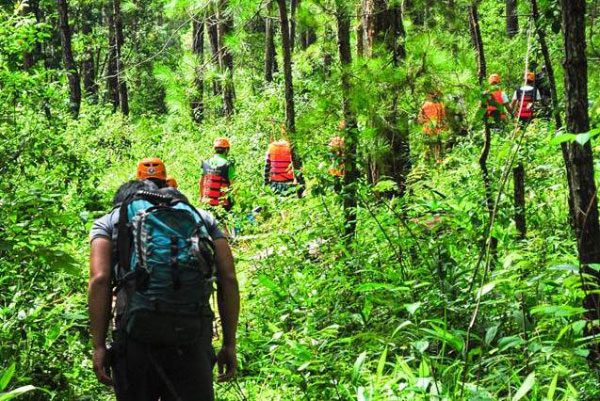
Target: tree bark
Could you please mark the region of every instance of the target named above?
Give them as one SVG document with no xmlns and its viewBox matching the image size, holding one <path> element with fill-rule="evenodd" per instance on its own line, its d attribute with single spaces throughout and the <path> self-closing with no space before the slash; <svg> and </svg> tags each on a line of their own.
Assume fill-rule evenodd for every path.
<svg viewBox="0 0 600 401">
<path fill-rule="evenodd" d="M 289 23 L 287 13 L 286 0 L 276 0 L 278 5 L 279 11 L 282 44 L 283 66 L 285 85 L 285 100 L 286 122 L 286 130 L 290 136 L 290 143 L 292 152 L 293 164 L 294 169 L 297 173 L 297 180 L 302 187 L 304 183 L 302 172 L 302 161 L 296 150 L 295 144 L 291 137 L 296 132 L 295 119 L 295 111 L 292 66 L 289 32 Z"/>
<path fill-rule="evenodd" d="M 192 50 L 196 58 L 196 62 L 194 82 L 195 90 L 191 105 L 193 118 L 196 123 L 201 123 L 204 116 L 204 56 L 204 29 L 205 25 L 203 17 L 196 16 L 192 24 L 193 34 L 193 39 Z"/>
<path fill-rule="evenodd" d="M 379 166 L 372 169 L 370 176 L 377 181 L 381 175 L 389 177 L 397 184 L 399 195 L 404 192 L 406 175 L 411 169 L 408 124 L 408 114 L 398 111 L 399 95 L 401 89 L 399 83 L 393 83 L 390 87 L 383 90 L 382 97 L 387 104 L 385 108 L 390 112 L 383 116 L 376 115 L 372 117 L 371 124 L 385 139 L 389 143 L 390 149 L 382 158 L 379 163 L 372 163 L 373 166 Z M 391 60 L 391 64 L 395 69 L 405 57 L 404 40 L 405 32 L 402 19 L 402 13 L 398 4 L 389 6 L 385 0 L 362 0 L 365 54 L 370 57 L 383 57 Z"/>
<path fill-rule="evenodd" d="M 363 13 L 362 2 L 358 2 L 356 8 L 357 19 L 356 36 L 356 53 L 359 58 L 364 56 L 364 36 L 363 17 Z"/>
<path fill-rule="evenodd" d="M 267 6 L 267 16 L 265 19 L 265 35 L 264 78 L 266 82 L 272 82 L 275 62 L 275 55 L 274 32 L 274 22 L 272 18 L 272 1 Z"/>
<path fill-rule="evenodd" d="M 523 164 L 519 162 L 515 168 L 513 168 L 513 180 L 514 186 L 513 190 L 514 194 L 514 217 L 516 229 L 519 233 L 519 239 L 524 239 L 526 236 L 526 227 L 525 204 L 525 193 L 524 176 L 525 176 Z"/>
<path fill-rule="evenodd" d="M 358 176 L 357 161 L 358 129 L 356 116 L 350 105 L 350 97 L 352 92 L 352 88 L 350 66 L 352 62 L 351 54 L 350 33 L 350 19 L 347 11 L 343 3 L 338 0 L 336 19 L 338 27 L 338 46 L 341 68 L 342 106 L 345 124 L 344 133 L 344 173 L 343 204 L 345 223 L 344 227 L 346 237 L 350 242 L 354 237 L 356 232 L 357 220 L 357 188 Z"/>
<path fill-rule="evenodd" d="M 506 33 L 509 38 L 513 37 L 517 34 L 519 30 L 518 17 L 518 0 L 505 0 L 506 12 Z"/>
<path fill-rule="evenodd" d="M 117 69 L 118 88 L 119 98 L 119 103 L 121 111 L 124 115 L 128 115 L 129 113 L 128 93 L 127 84 L 124 77 L 124 66 L 123 66 L 121 50 L 124 42 L 123 27 L 123 23 L 120 8 L 120 0 L 112 0 L 113 6 L 113 17 L 115 32 L 115 54 Z"/>
<path fill-rule="evenodd" d="M 589 140 L 584 146 L 576 142 L 571 143 L 568 150 L 567 169 L 573 185 L 572 194 L 575 213 L 575 228 L 579 258 L 582 273 L 583 289 L 586 294 L 582 306 L 587 310 L 583 315 L 588 321 L 585 335 L 600 335 L 600 329 L 596 323 L 600 315 L 599 293 L 589 293 L 596 291 L 600 282 L 600 274 L 589 265 L 600 263 L 600 228 L 598 212 L 598 206 L 594 176 L 593 155 Z M 586 6 L 585 0 L 562 0 L 562 28 L 564 37 L 565 53 L 564 65 L 565 79 L 566 121 L 567 133 L 583 133 L 589 131 L 587 74 L 588 74 L 586 51 L 585 24 Z M 590 360 L 597 363 L 600 358 L 599 344 L 593 340 L 590 344 Z"/>
<path fill-rule="evenodd" d="M 79 112 L 81 100 L 81 93 L 80 80 L 72 50 L 71 41 L 71 31 L 68 18 L 68 4 L 67 0 L 58 0 L 59 23 L 59 27 L 64 67 L 67 73 L 70 96 L 70 105 L 69 107 L 72 114 L 77 118 Z"/>
<path fill-rule="evenodd" d="M 27 70 L 33 67 L 37 61 L 41 58 L 41 46 L 40 42 L 36 40 L 36 41 L 33 45 L 34 47 L 32 51 L 26 52 L 23 55 L 23 68 Z M 24 4 L 23 10 L 22 14 L 29 14 L 35 18 L 38 23 L 40 22 L 40 17 L 39 0 L 29 0 L 29 2 Z"/>
<path fill-rule="evenodd" d="M 293 54 L 295 48 L 296 30 L 297 23 L 296 20 L 297 9 L 301 0 L 290 0 L 290 50 Z"/>
<path fill-rule="evenodd" d="M 547 43 L 545 30 L 540 24 L 540 18 L 537 0 L 531 0 L 532 15 L 542 54 L 544 59 L 544 63 L 550 87 L 553 115 L 557 132 L 561 129 L 563 124 L 560 112 L 560 107 L 558 101 L 558 95 L 557 91 L 554 71 Z M 569 221 L 571 226 L 575 229 L 575 215 L 572 197 L 573 187 L 570 174 L 566 173 L 569 191 L 568 195 L 569 215 Z M 561 149 L 565 162 L 568 160 L 569 146 L 568 142 L 561 143 Z"/>
<path fill-rule="evenodd" d="M 469 17 L 469 24 L 473 43 L 475 48 L 478 67 L 478 81 L 482 91 L 486 76 L 486 62 L 484 50 L 479 23 L 477 4 L 478 3 L 474 2 L 470 4 L 468 11 Z M 493 217 L 494 210 L 494 205 L 487 163 L 491 146 L 491 133 L 489 125 L 486 120 L 484 127 L 484 145 L 479 160 L 479 164 L 482 172 L 482 176 L 484 187 L 485 201 L 490 219 L 490 222 Z M 490 251 L 495 255 L 497 244 L 497 239 L 491 235 L 490 240 Z"/>
<path fill-rule="evenodd" d="M 115 28 L 112 7 L 112 5 L 104 7 L 105 14 L 108 27 L 108 39 L 109 43 L 106 78 L 107 80 L 107 90 L 109 99 L 113 106 L 113 113 L 119 108 L 119 91 L 118 74 L 116 52 L 116 47 Z"/>
<path fill-rule="evenodd" d="M 477 4 L 474 2 L 469 5 L 469 24 L 471 32 L 473 44 L 474 44 L 476 52 L 478 68 L 478 76 L 479 84 L 482 86 L 486 78 L 486 62 L 484 52 L 483 45 L 479 23 L 479 19 L 478 15 Z"/>
<path fill-rule="evenodd" d="M 307 27 L 300 32 L 302 49 L 305 50 L 317 41 L 317 38 L 314 27 Z"/>
<path fill-rule="evenodd" d="M 91 44 L 91 38 L 93 21 L 92 16 L 92 10 L 89 5 L 82 5 L 81 33 L 86 36 L 86 41 L 87 45 L 84 54 L 84 58 L 82 62 L 83 82 L 87 101 L 92 104 L 96 104 L 98 99 L 98 88 L 95 77 L 96 77 L 94 59 L 94 50 Z"/>
<path fill-rule="evenodd" d="M 208 36 L 211 48 L 211 60 L 218 70 L 221 70 L 222 64 L 222 59 L 219 44 L 218 22 L 216 13 L 212 13 L 207 20 L 208 28 Z M 219 80 L 213 79 L 213 92 L 214 96 L 219 96 L 222 92 L 221 86 Z"/>
<path fill-rule="evenodd" d="M 224 111 L 226 116 L 233 116 L 235 109 L 234 107 L 235 91 L 233 76 L 234 67 L 233 62 L 233 56 L 229 48 L 225 43 L 225 37 L 231 34 L 233 27 L 233 20 L 230 9 L 228 11 L 228 0 L 220 0 L 218 11 L 218 16 L 219 22 L 218 26 L 219 40 L 219 46 L 221 50 L 222 63 L 221 66 L 225 74 L 225 81 L 223 84 Z"/>
</svg>

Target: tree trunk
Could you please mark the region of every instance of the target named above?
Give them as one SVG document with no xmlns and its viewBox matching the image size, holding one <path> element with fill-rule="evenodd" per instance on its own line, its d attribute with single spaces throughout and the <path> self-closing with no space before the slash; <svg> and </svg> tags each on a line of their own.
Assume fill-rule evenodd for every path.
<svg viewBox="0 0 600 401">
<path fill-rule="evenodd" d="M 121 50 L 124 42 L 123 25 L 120 9 L 120 0 L 113 0 L 113 18 L 115 30 L 115 54 L 117 70 L 119 101 L 121 112 L 125 115 L 129 115 L 129 108 L 127 84 L 124 77 L 124 66 L 123 66 Z"/>
<path fill-rule="evenodd" d="M 560 112 L 560 107 L 558 101 L 558 96 L 554 72 L 548 47 L 544 28 L 540 24 L 540 18 L 537 0 L 531 0 L 531 6 L 533 19 L 536 29 L 542 54 L 544 59 L 544 63 L 550 87 L 553 114 L 556 128 L 557 131 L 561 129 L 563 124 Z M 570 174 L 569 175 L 567 170 L 567 179 L 569 191 L 568 197 L 569 213 L 570 218 L 569 219 L 570 225 L 575 229 L 575 215 L 572 197 L 573 187 Z M 568 159 L 569 147 L 569 142 L 563 142 L 561 145 L 561 149 L 565 163 Z"/>
<path fill-rule="evenodd" d="M 514 186 L 513 190 L 514 194 L 514 215 L 515 225 L 519 234 L 519 239 L 524 239 L 526 236 L 526 227 L 525 204 L 525 193 L 524 176 L 525 176 L 523 164 L 519 162 L 516 167 L 513 168 L 513 180 Z"/>
<path fill-rule="evenodd" d="M 222 63 L 222 59 L 219 46 L 218 22 L 216 13 L 212 13 L 207 20 L 208 28 L 208 36 L 211 48 L 211 60 L 218 70 L 221 70 Z M 213 79 L 213 92 L 214 96 L 219 96 L 222 92 L 220 83 L 217 79 Z"/>
<path fill-rule="evenodd" d="M 58 0 L 59 23 L 59 27 L 64 67 L 67 73 L 70 95 L 70 112 L 77 118 L 79 112 L 81 100 L 81 93 L 80 80 L 73 54 L 71 44 L 71 32 L 68 19 L 68 5 L 67 0 Z"/>
<path fill-rule="evenodd" d="M 195 75 L 194 80 L 195 92 L 192 101 L 192 117 L 196 123 L 201 123 L 204 116 L 204 81 L 203 77 L 204 73 L 204 28 L 205 26 L 203 18 L 197 16 L 194 20 L 193 23 L 193 40 L 192 49 L 196 59 Z M 197 18 L 201 18 L 199 21 Z"/>
<path fill-rule="evenodd" d="M 357 57 L 359 58 L 364 56 L 364 36 L 363 17 L 363 13 L 362 2 L 358 2 L 356 8 L 357 21 L 356 34 L 356 49 Z"/>
<path fill-rule="evenodd" d="M 479 23 L 477 4 L 478 3 L 474 2 L 470 4 L 468 11 L 469 15 L 469 23 L 472 40 L 475 48 L 478 65 L 478 81 L 482 91 L 486 76 L 486 63 L 484 50 Z M 484 127 L 484 131 L 485 135 L 484 144 L 479 160 L 479 164 L 482 172 L 482 177 L 484 185 L 485 201 L 490 219 L 490 222 L 493 217 L 494 207 L 491 185 L 487 163 L 491 146 L 491 133 L 489 125 L 486 120 Z M 490 235 L 490 250 L 493 256 L 496 252 L 498 240 L 494 237 Z"/>
<path fill-rule="evenodd" d="M 323 60 L 323 74 L 328 78 L 331 74 L 331 66 L 333 62 L 333 56 L 330 49 L 327 44 L 331 43 L 334 39 L 334 33 L 327 28 L 325 28 L 325 32 L 323 34 L 321 45 L 322 46 Z"/>
<path fill-rule="evenodd" d="M 92 13 L 92 9 L 87 5 L 83 5 L 82 9 L 81 30 L 82 34 L 86 36 L 86 48 L 84 52 L 84 58 L 82 62 L 83 78 L 83 83 L 87 101 L 92 104 L 96 104 L 98 99 L 98 89 L 95 78 L 94 50 L 91 44 L 92 24 L 93 26 Z"/>
<path fill-rule="evenodd" d="M 286 122 L 286 130 L 290 136 L 290 143 L 292 152 L 293 164 L 294 169 L 297 173 L 297 180 L 302 187 L 304 183 L 302 172 L 302 161 L 296 150 L 292 137 L 296 130 L 295 123 L 295 111 L 292 66 L 290 43 L 289 36 L 289 25 L 287 13 L 286 0 L 276 0 L 278 5 L 279 11 L 282 44 L 283 66 L 285 85 L 285 100 Z"/>
<path fill-rule="evenodd" d="M 474 1 L 469 7 L 469 24 L 473 43 L 475 47 L 477 59 L 478 69 L 478 76 L 479 84 L 482 86 L 486 78 L 486 62 L 484 52 L 483 45 L 479 23 L 477 5 Z"/>
<path fill-rule="evenodd" d="M 314 27 L 306 27 L 301 33 L 301 41 L 302 49 L 305 50 L 317 41 L 317 38 Z"/>
<path fill-rule="evenodd" d="M 275 59 L 274 29 L 274 22 L 272 18 L 272 2 L 270 2 L 267 7 L 267 16 L 265 19 L 265 40 L 264 73 L 264 77 L 266 82 L 272 82 L 274 69 Z"/>
<path fill-rule="evenodd" d="M 234 108 L 235 90 L 233 78 L 233 71 L 234 67 L 233 62 L 233 56 L 229 48 L 225 43 L 225 37 L 231 34 L 233 27 L 233 20 L 231 12 L 228 8 L 228 0 L 220 0 L 218 12 L 219 25 L 218 23 L 219 43 L 220 51 L 222 59 L 222 68 L 225 74 L 225 80 L 223 87 L 224 110 L 226 116 L 232 116 L 234 113 Z"/>
<path fill-rule="evenodd" d="M 41 57 L 41 44 L 37 40 L 31 52 L 25 52 L 23 56 L 23 68 L 26 70 L 32 68 L 35 64 Z M 29 2 L 24 4 L 23 10 L 23 14 L 30 14 L 35 18 L 37 23 L 41 22 L 40 19 L 39 0 L 29 0 Z"/>
<path fill-rule="evenodd" d="M 404 112 L 398 112 L 399 95 L 401 88 L 396 83 L 383 90 L 381 96 L 387 104 L 385 108 L 390 112 L 384 116 L 375 115 L 371 117 L 371 124 L 388 143 L 390 148 L 378 163 L 371 163 L 377 167 L 371 171 L 371 176 L 377 180 L 381 175 L 389 177 L 397 184 L 399 194 L 403 193 L 405 186 L 405 178 L 411 167 L 408 125 L 408 115 Z M 405 57 L 404 42 L 405 33 L 402 20 L 402 12 L 398 5 L 389 6 L 385 0 L 362 0 L 365 54 L 371 57 L 391 58 L 391 64 L 395 69 Z M 376 49 L 380 49 L 381 53 L 377 53 Z"/>
<path fill-rule="evenodd" d="M 291 0 L 290 9 L 290 50 L 293 54 L 295 48 L 296 28 L 297 24 L 296 19 L 297 9 L 299 5 L 300 1 L 301 0 Z"/>
<path fill-rule="evenodd" d="M 350 105 L 350 97 L 352 92 L 352 88 L 350 66 L 352 61 L 351 56 L 350 31 L 350 19 L 347 11 L 344 5 L 338 2 L 336 18 L 338 27 L 338 47 L 341 66 L 342 105 L 345 125 L 344 134 L 344 141 L 345 145 L 344 154 L 344 177 L 343 204 L 345 223 L 344 228 L 348 241 L 352 241 L 355 235 L 357 222 L 357 203 L 356 188 L 358 180 L 357 159 L 358 134 L 357 121 L 356 116 Z"/>
<path fill-rule="evenodd" d="M 107 24 L 109 29 L 108 36 L 109 43 L 106 78 L 107 80 L 107 90 L 109 99 L 113 106 L 113 113 L 119 108 L 119 93 L 118 74 L 116 52 L 116 46 L 115 29 L 112 6 L 106 6 L 104 8 Z"/>
<path fill-rule="evenodd" d="M 583 305 L 586 310 L 584 316 L 588 321 L 586 336 L 599 335 L 600 331 L 596 321 L 600 318 L 599 294 L 595 293 L 600 283 L 600 274 L 589 265 L 600 263 L 600 229 L 592 150 L 589 140 L 584 146 L 574 142 L 570 144 L 566 163 L 573 187 L 572 195 L 575 213 L 575 228 L 579 258 L 585 295 Z M 562 28 L 564 37 L 565 53 L 564 65 L 565 79 L 566 121 L 567 133 L 583 133 L 589 131 L 587 74 L 588 74 L 586 51 L 585 24 L 586 6 L 585 0 L 562 0 Z M 600 357 L 600 350 L 597 342 L 591 342 L 590 359 L 597 363 Z"/>
<path fill-rule="evenodd" d="M 519 30 L 518 19 L 518 4 L 517 0 L 505 0 L 506 8 L 506 33 L 509 38 L 513 37 L 517 34 Z"/>
</svg>

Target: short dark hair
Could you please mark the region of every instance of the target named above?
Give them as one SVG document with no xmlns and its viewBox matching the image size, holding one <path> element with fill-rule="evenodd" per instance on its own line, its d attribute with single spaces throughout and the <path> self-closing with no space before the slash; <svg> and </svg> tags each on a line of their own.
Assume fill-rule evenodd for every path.
<svg viewBox="0 0 600 401">
<path fill-rule="evenodd" d="M 129 181 L 121 185 L 118 189 L 113 198 L 113 207 L 115 207 L 122 203 L 130 196 L 141 190 L 148 190 L 150 191 L 159 189 L 155 183 L 150 180 L 145 179 L 143 180 L 138 179 Z"/>
<path fill-rule="evenodd" d="M 167 187 L 160 189 L 160 193 L 161 192 L 171 196 L 173 199 L 186 201 L 184 202 L 189 203 L 189 202 L 187 197 L 177 189 L 172 187 Z"/>
<path fill-rule="evenodd" d="M 153 177 L 148 178 L 145 180 L 148 180 L 155 184 L 158 189 L 164 188 L 168 186 L 166 180 L 161 179 Z"/>
</svg>

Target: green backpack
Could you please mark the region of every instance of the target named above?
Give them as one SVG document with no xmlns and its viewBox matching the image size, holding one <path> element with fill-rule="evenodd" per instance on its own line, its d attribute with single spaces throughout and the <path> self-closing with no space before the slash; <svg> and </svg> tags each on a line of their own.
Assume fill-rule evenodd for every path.
<svg viewBox="0 0 600 401">
<path fill-rule="evenodd" d="M 140 191 L 121 204 L 116 240 L 117 266 L 116 270 L 117 288 L 117 330 L 124 330 L 130 338 L 145 343 L 159 345 L 177 345 L 196 341 L 212 320 L 213 315 L 209 303 L 216 278 L 214 245 L 200 213 L 185 201 L 160 192 Z"/>
</svg>

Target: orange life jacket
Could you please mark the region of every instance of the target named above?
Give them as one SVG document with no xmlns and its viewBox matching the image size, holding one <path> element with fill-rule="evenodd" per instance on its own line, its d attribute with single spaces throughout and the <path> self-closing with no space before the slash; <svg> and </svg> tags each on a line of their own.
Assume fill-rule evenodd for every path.
<svg viewBox="0 0 600 401">
<path fill-rule="evenodd" d="M 230 186 L 229 177 L 229 163 L 221 165 L 222 166 L 212 167 L 206 160 L 203 164 L 202 190 L 201 198 L 213 206 L 221 205 L 226 206 L 230 205 L 230 200 L 227 194 L 227 190 Z"/>
<path fill-rule="evenodd" d="M 428 135 L 438 134 L 444 130 L 443 121 L 445 117 L 445 109 L 442 103 L 435 102 L 429 101 L 425 101 L 422 106 L 421 110 L 421 114 L 424 118 L 423 127 L 423 132 Z"/>
<path fill-rule="evenodd" d="M 486 118 L 492 118 L 498 109 L 497 105 L 501 105 L 504 106 L 504 101 L 503 97 L 504 93 L 500 90 L 496 90 L 491 94 L 493 99 L 496 103 L 494 104 L 488 101 L 486 116 Z M 500 119 L 504 120 L 506 117 L 506 113 L 500 113 Z"/>
<path fill-rule="evenodd" d="M 340 149 L 335 149 L 332 153 L 332 164 L 329 170 L 329 173 L 334 176 L 340 177 L 344 177 L 345 164 L 343 158 L 344 160 L 344 150 Z"/>
<path fill-rule="evenodd" d="M 294 180 L 294 175 L 292 167 L 292 157 L 290 145 L 287 141 L 278 141 L 270 144 L 268 150 L 268 160 L 270 164 L 270 181 L 281 182 L 289 182 Z"/>
<path fill-rule="evenodd" d="M 516 99 L 519 105 L 521 106 L 518 113 L 519 118 L 528 119 L 533 117 L 533 105 L 536 100 L 536 88 L 527 89 L 519 88 L 516 92 Z M 520 103 L 522 98 L 522 104 Z"/>
</svg>

